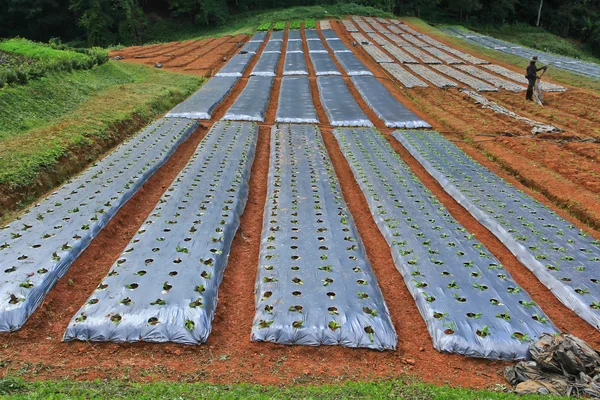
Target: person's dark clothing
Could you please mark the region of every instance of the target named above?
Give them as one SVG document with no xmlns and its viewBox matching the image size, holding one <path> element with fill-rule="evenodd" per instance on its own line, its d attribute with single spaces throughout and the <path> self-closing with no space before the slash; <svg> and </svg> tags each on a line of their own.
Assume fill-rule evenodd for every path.
<svg viewBox="0 0 600 400">
<path fill-rule="evenodd" d="M 528 85 L 526 93 L 526 100 L 530 100 L 533 101 L 533 95 L 536 78 L 534 77 L 530 78 L 529 76 L 528 79 Z"/>
<path fill-rule="evenodd" d="M 537 76 L 537 72 L 545 68 L 546 67 L 537 68 L 535 63 L 531 62 L 526 70 L 526 77 L 528 81 L 528 85 L 526 93 L 526 100 L 533 100 L 533 94 L 534 88 L 536 81 L 539 77 Z"/>
</svg>

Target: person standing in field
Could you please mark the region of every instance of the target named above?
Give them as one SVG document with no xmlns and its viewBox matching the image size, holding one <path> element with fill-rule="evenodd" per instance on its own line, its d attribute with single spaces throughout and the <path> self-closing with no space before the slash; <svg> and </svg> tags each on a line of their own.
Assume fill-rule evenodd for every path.
<svg viewBox="0 0 600 400">
<path fill-rule="evenodd" d="M 526 69 L 526 73 L 525 77 L 526 77 L 528 81 L 528 85 L 526 93 L 526 100 L 533 101 L 533 96 L 534 88 L 536 80 L 540 78 L 537 74 L 538 71 L 543 70 L 547 70 L 547 65 L 540 68 L 535 67 L 538 60 L 538 56 L 532 56 L 529 65 Z"/>
</svg>

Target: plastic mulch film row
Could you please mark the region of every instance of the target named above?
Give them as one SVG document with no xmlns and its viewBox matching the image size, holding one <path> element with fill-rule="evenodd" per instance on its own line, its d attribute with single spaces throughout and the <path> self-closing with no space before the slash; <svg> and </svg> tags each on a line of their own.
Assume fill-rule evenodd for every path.
<svg viewBox="0 0 600 400">
<path fill-rule="evenodd" d="M 453 218 L 439 201 L 417 178 L 381 134 L 371 129 L 336 129 L 334 133 L 359 185 L 365 196 L 376 223 L 390 247 L 395 264 L 416 302 L 418 308 L 426 323 L 435 348 L 441 351 L 491 359 L 527 359 L 529 342 L 535 340 L 545 332 L 555 333 L 556 329 L 542 311 L 516 283 L 493 255 Z"/>
<path fill-rule="evenodd" d="M 321 40 L 319 35 L 317 31 L 314 29 L 305 29 L 305 36 L 307 41 L 319 41 Z M 327 28 L 330 29 L 332 28 Z"/>
<path fill-rule="evenodd" d="M 104 279 L 69 324 L 64 336 L 65 341 L 75 340 L 125 342 L 174 342 L 188 344 L 198 344 L 206 341 L 210 333 L 218 295 L 218 288 L 223 276 L 232 242 L 247 200 L 249 176 L 254 157 L 258 127 L 251 123 L 217 122 L 198 146 L 193 156 L 171 185 Z"/>
<path fill-rule="evenodd" d="M 231 58 L 226 65 L 221 68 L 217 74 L 215 74 L 215 77 L 241 77 L 251 60 L 255 54 L 253 53 L 245 53 L 247 54 L 238 53 Z"/>
<path fill-rule="evenodd" d="M 262 53 L 262 55 L 276 52 L 277 53 L 281 53 L 281 50 L 283 41 L 281 40 L 269 40 Z"/>
<path fill-rule="evenodd" d="M 404 32 L 395 25 L 393 24 L 387 26 L 387 29 L 393 33 L 398 35 Z"/>
<path fill-rule="evenodd" d="M 262 43 L 266 39 L 267 33 L 266 31 L 262 32 L 256 32 L 250 40 L 249 42 L 257 42 Z"/>
<path fill-rule="evenodd" d="M 308 75 L 308 71 L 304 54 L 303 52 L 287 52 L 285 55 L 284 66 L 283 71 L 283 75 Z M 290 43 L 288 42 L 288 48 Z"/>
<path fill-rule="evenodd" d="M 338 41 L 340 40 L 335 31 L 331 30 L 322 30 L 321 32 L 326 41 Z"/>
<path fill-rule="evenodd" d="M 394 128 L 430 128 L 431 126 L 426 122 L 409 110 L 393 96 L 377 78 L 373 76 L 356 76 L 351 78 L 353 83 L 367 104 L 378 116 L 383 121 L 387 127 Z"/>
<path fill-rule="evenodd" d="M 372 57 L 375 62 L 380 63 L 392 63 L 393 61 L 390 57 L 377 47 L 370 45 L 372 46 L 363 46 L 362 48 Z"/>
<path fill-rule="evenodd" d="M 366 35 L 365 37 L 362 33 L 351 33 L 351 35 L 355 42 L 362 46 L 366 45 L 370 45 L 372 43 L 367 39 Z"/>
<path fill-rule="evenodd" d="M 264 122 L 266 110 L 270 97 L 271 90 L 273 85 L 274 77 L 264 76 L 253 76 L 248 79 L 248 83 L 244 89 L 233 104 L 227 111 L 223 118 L 225 120 L 251 121 L 260 122 Z"/>
<path fill-rule="evenodd" d="M 510 91 L 516 92 L 525 91 L 526 89 L 525 87 L 514 83 L 505 79 L 496 76 L 492 74 L 482 70 L 472 65 L 460 65 L 455 67 L 463 71 L 489 83 L 495 86 L 495 87 Z"/>
<path fill-rule="evenodd" d="M 308 76 L 286 76 L 282 78 L 278 103 L 278 107 L 276 113 L 276 122 L 283 123 L 319 123 L 317 113 L 313 102 Z"/>
<path fill-rule="evenodd" d="M 108 155 L 66 183 L 0 230 L 0 315 L 0 332 L 18 330 L 41 303 L 57 281 L 66 273 L 70 266 L 107 224 L 118 211 L 169 158 L 177 148 L 197 128 L 197 123 L 186 119 L 171 119 L 158 120 L 118 147 Z"/>
<path fill-rule="evenodd" d="M 457 58 L 446 53 L 435 47 L 431 46 L 426 46 L 421 49 L 431 54 L 444 62 L 448 64 L 462 64 L 466 63 L 464 61 Z"/>
<path fill-rule="evenodd" d="M 389 35 L 385 35 L 388 39 L 398 46 L 401 47 L 413 47 L 413 45 L 411 43 L 407 42 L 399 36 L 398 35 L 390 34 Z"/>
<path fill-rule="evenodd" d="M 282 344 L 309 345 L 337 345 L 383 350 L 396 348 L 397 338 L 389 313 L 365 252 L 364 246 L 343 198 L 336 175 L 317 127 L 309 125 L 279 125 L 272 128 L 269 180 L 260 255 L 259 268 L 255 289 L 256 313 L 253 324 L 251 337 L 253 341 L 267 341 Z"/>
<path fill-rule="evenodd" d="M 435 86 L 439 88 L 444 88 L 455 87 L 459 86 L 456 83 L 440 74 L 423 65 L 413 64 L 407 64 L 406 66 L 414 72 L 418 76 L 427 81 L 431 83 Z"/>
<path fill-rule="evenodd" d="M 407 46 L 402 48 L 402 50 L 407 52 L 419 60 L 423 63 L 428 64 L 442 64 L 442 62 L 429 54 L 426 52 L 416 47 L 411 46 Z"/>
<path fill-rule="evenodd" d="M 454 198 L 495 235 L 567 307 L 596 328 L 600 330 L 600 241 L 595 240 L 534 199 L 503 180 L 470 158 L 461 150 L 437 133 L 421 134 L 396 135 L 402 143 L 442 186 Z"/>
<path fill-rule="evenodd" d="M 328 52 L 323 42 L 319 39 L 317 40 L 307 40 L 307 42 L 309 53 L 326 53 Z"/>
<path fill-rule="evenodd" d="M 180 118 L 201 119 L 206 120 L 210 119 L 213 111 L 223 100 L 230 92 L 238 80 L 238 77 L 213 77 L 206 83 L 194 94 L 184 101 L 173 108 L 166 116 L 168 118 Z"/>
<path fill-rule="evenodd" d="M 412 35 L 420 37 L 422 36 L 426 36 L 424 34 L 416 30 L 405 24 L 401 24 L 400 27 L 406 32 Z"/>
<path fill-rule="evenodd" d="M 431 37 L 426 35 L 421 35 L 423 36 L 419 36 L 419 40 L 420 39 L 425 42 L 434 47 L 438 48 L 438 49 L 443 47 L 445 46 L 447 46 L 442 43 L 436 40 Z"/>
<path fill-rule="evenodd" d="M 263 51 L 259 59 L 253 69 L 250 75 L 253 76 L 260 76 L 273 77 L 276 75 L 276 71 L 279 60 L 281 56 L 281 52 L 270 52 L 268 53 Z"/>
<path fill-rule="evenodd" d="M 352 21 L 348 20 L 343 20 L 342 23 L 345 28 L 348 32 L 359 32 L 358 28 L 356 26 Z"/>
<path fill-rule="evenodd" d="M 248 53 L 251 54 L 256 54 L 262 44 L 262 40 L 261 42 L 256 42 L 250 41 L 240 50 L 240 54 Z"/>
<path fill-rule="evenodd" d="M 493 64 L 489 64 L 484 66 L 483 67 L 495 73 L 517 82 L 524 84 L 528 84 L 528 80 L 524 76 L 522 73 L 516 72 L 501 66 Z M 562 92 L 566 91 L 566 88 L 562 86 L 554 84 L 542 80 L 538 83 L 540 83 L 540 87 L 542 91 L 551 92 Z"/>
<path fill-rule="evenodd" d="M 356 102 L 349 90 L 344 80 L 341 76 L 321 76 L 317 78 L 317 84 L 322 105 L 332 126 L 364 126 L 371 127 L 372 123 Z"/>
<path fill-rule="evenodd" d="M 489 64 L 489 62 L 471 55 L 467 53 L 461 51 L 445 45 L 442 46 L 438 48 L 446 52 L 450 53 L 467 62 L 476 65 Z"/>
<path fill-rule="evenodd" d="M 302 53 L 304 52 L 303 47 L 303 42 L 301 41 L 288 41 L 286 49 L 286 53 Z"/>
<path fill-rule="evenodd" d="M 330 20 L 323 20 L 319 21 L 319 22 L 321 30 L 323 30 L 332 29 L 331 25 Z"/>
<path fill-rule="evenodd" d="M 300 30 L 292 30 L 288 31 L 288 42 L 291 41 L 301 41 L 302 39 L 301 35 Z M 288 44 L 289 46 L 289 43 Z"/>
<path fill-rule="evenodd" d="M 385 70 L 406 87 L 408 88 L 421 87 L 428 87 L 429 85 L 423 81 L 411 74 L 398 64 L 392 63 L 386 63 L 381 65 Z"/>
<path fill-rule="evenodd" d="M 377 19 L 375 20 L 382 24 L 387 25 L 391 23 L 387 20 L 383 18 L 379 17 L 378 17 L 374 19 Z"/>
<path fill-rule="evenodd" d="M 334 54 L 337 59 L 345 71 L 349 76 L 367 75 L 372 75 L 371 71 L 351 52 L 335 52 Z"/>
<path fill-rule="evenodd" d="M 386 39 L 386 37 L 377 33 L 371 33 L 366 35 L 371 39 L 376 43 L 377 43 L 381 46 L 386 47 L 393 46 L 393 45 L 390 41 Z"/>
<path fill-rule="evenodd" d="M 418 61 L 400 48 L 395 46 L 396 45 L 392 45 L 390 46 L 386 46 L 385 49 L 388 52 L 397 60 L 401 63 L 404 64 L 418 64 Z"/>
<path fill-rule="evenodd" d="M 361 30 L 367 33 L 372 33 L 376 31 L 370 27 L 370 25 L 365 22 L 361 20 L 355 20 L 356 23 Z"/>
<path fill-rule="evenodd" d="M 335 63 L 328 52 L 323 53 L 308 53 L 315 71 L 316 76 L 329 75 L 341 75 L 341 73 L 338 69 Z"/>
<path fill-rule="evenodd" d="M 282 31 L 274 31 L 271 33 L 270 40 L 270 41 L 279 40 L 283 41 L 284 37 L 284 32 Z"/>
<path fill-rule="evenodd" d="M 351 50 L 346 47 L 341 40 L 332 40 L 327 42 L 327 44 L 334 53 L 343 52 L 351 52 Z"/>
<path fill-rule="evenodd" d="M 411 34 L 401 34 L 400 36 L 405 40 L 410 43 L 411 43 L 411 46 L 422 47 L 428 46 L 429 45 L 425 42 L 424 42 L 415 36 Z"/>
<path fill-rule="evenodd" d="M 469 86 L 475 90 L 484 92 L 491 91 L 498 91 L 498 88 L 464 73 L 459 71 L 452 67 L 447 65 L 433 65 L 432 67 L 438 71 L 449 76 L 454 79 Z"/>
</svg>

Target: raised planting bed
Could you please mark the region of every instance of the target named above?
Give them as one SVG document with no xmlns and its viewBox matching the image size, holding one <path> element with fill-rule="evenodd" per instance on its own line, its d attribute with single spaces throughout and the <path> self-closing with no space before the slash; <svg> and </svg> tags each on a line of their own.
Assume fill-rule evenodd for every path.
<svg viewBox="0 0 600 400">
<path fill-rule="evenodd" d="M 281 81 L 280 94 L 279 93 L 278 107 L 276 113 L 276 122 L 285 123 L 319 123 L 312 97 L 308 77 L 306 76 L 284 76 Z"/>
<path fill-rule="evenodd" d="M 322 105 L 332 126 L 372 126 L 372 123 L 356 102 L 345 83 L 344 79 L 340 76 L 321 76 L 317 78 L 317 84 Z"/>
<path fill-rule="evenodd" d="M 254 76 L 249 78 L 248 82 L 246 86 L 234 103 L 227 111 L 223 118 L 225 120 L 251 121 L 260 122 L 264 122 L 266 110 L 270 97 L 271 90 L 273 85 L 274 77 L 260 76 Z"/>
<path fill-rule="evenodd" d="M 214 110 L 230 92 L 240 77 L 235 76 L 233 77 L 213 77 L 194 94 L 167 113 L 166 118 L 185 118 L 206 120 L 210 119 Z"/>
</svg>

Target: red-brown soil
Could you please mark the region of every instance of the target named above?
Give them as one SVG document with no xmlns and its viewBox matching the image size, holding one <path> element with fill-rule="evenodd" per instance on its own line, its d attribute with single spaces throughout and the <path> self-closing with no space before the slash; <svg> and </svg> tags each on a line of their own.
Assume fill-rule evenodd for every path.
<svg viewBox="0 0 600 400">
<path fill-rule="evenodd" d="M 265 123 L 260 125 L 258 145 L 251 176 L 249 198 L 237 232 L 219 293 L 219 301 L 211 335 L 207 343 L 199 346 L 164 344 L 61 343 L 61 338 L 68 322 L 105 275 L 176 175 L 181 170 L 212 123 L 220 118 L 243 89 L 257 57 L 229 96 L 215 111 L 213 119 L 198 130 L 125 206 L 74 264 L 20 331 L 1 335 L 0 362 L 6 372 L 34 378 L 110 379 L 200 381 L 224 383 L 300 384 L 414 375 L 428 382 L 479 388 L 505 383 L 501 370 L 508 364 L 439 353 L 433 348 L 424 321 L 394 264 L 388 247 L 372 218 L 365 199 L 333 135 L 316 90 L 316 76 L 307 56 L 309 78 L 324 140 L 340 182 L 345 199 L 365 244 L 368 256 L 379 282 L 399 338 L 397 351 L 382 352 L 336 347 L 285 346 L 250 342 L 250 332 L 254 311 L 254 291 L 268 178 L 270 131 L 275 118 L 284 57 L 282 53 Z M 365 52 L 353 50 L 394 96 L 458 144 L 471 156 L 511 183 L 556 210 L 562 216 L 600 238 L 600 234 L 557 206 L 570 197 L 573 213 L 593 224 L 599 213 L 595 176 L 596 147 L 585 148 L 573 142 L 562 144 L 554 137 L 532 138 L 528 126 L 482 109 L 455 90 L 424 89 L 406 90 L 395 82 Z M 561 330 L 575 334 L 596 347 L 600 347 L 600 333 L 562 305 L 496 238 L 446 193 L 390 134 L 392 130 L 385 127 L 360 97 L 348 77 L 343 76 L 358 103 L 403 159 L 457 220 L 476 236 L 501 262 Z M 166 69 L 183 70 L 203 60 L 199 53 L 238 40 L 231 38 L 174 44 L 140 47 L 121 50 L 127 61 L 150 63 L 176 53 L 175 58 L 163 62 Z M 576 91 L 549 96 L 549 106 L 576 115 L 583 127 L 599 118 L 589 103 L 578 108 Z M 545 113 L 526 103 L 524 115 L 567 128 L 568 118 L 548 121 Z M 513 107 L 520 104 L 515 95 L 500 93 L 494 100 Z M 332 22 L 332 26 L 351 49 L 349 37 L 339 22 Z M 577 136 L 593 136 L 591 129 L 576 131 Z M 580 95 L 593 100 L 595 94 L 581 90 Z M 151 55 L 152 58 L 134 59 L 134 55 Z M 540 148 L 534 156 L 526 150 Z M 568 162 L 580 168 L 569 170 Z"/>
</svg>

